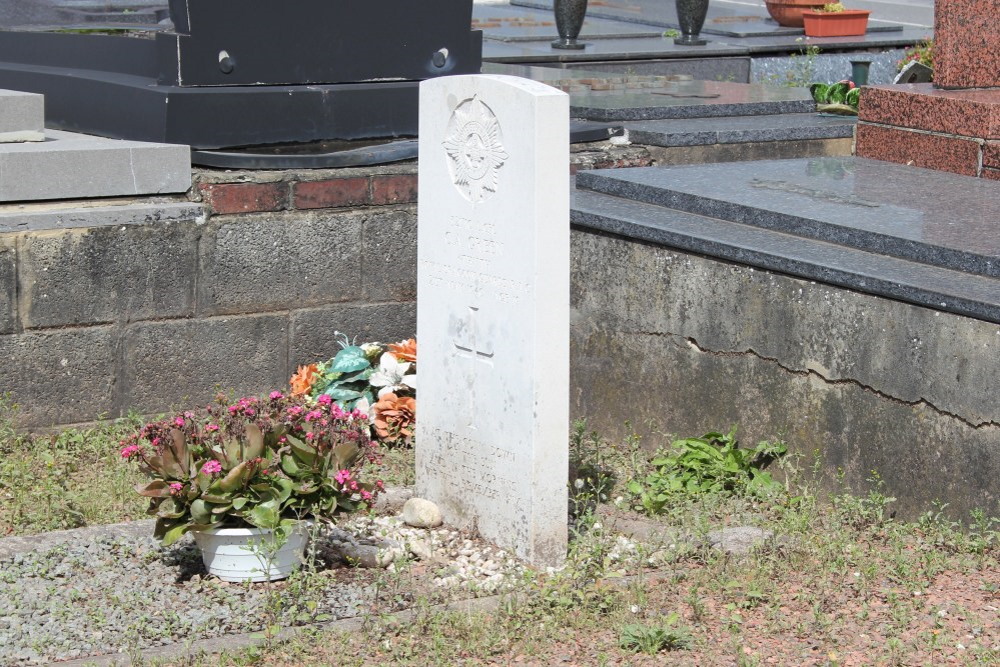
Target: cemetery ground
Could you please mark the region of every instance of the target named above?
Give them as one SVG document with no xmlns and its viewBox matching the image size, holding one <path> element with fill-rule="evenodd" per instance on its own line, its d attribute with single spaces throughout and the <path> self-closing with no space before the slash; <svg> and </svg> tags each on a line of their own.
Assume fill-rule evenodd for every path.
<svg viewBox="0 0 1000 667">
<path fill-rule="evenodd" d="M 742 665 L 995 664 L 1000 657 L 1000 551 L 996 522 L 980 514 L 962 528 L 934 507 L 913 523 L 894 519 L 891 499 L 881 494 L 876 476 L 869 495 L 821 494 L 811 461 L 785 456 L 774 477 L 786 480 L 762 496 L 724 491 L 671 494 L 660 515 L 635 512 L 637 499 L 627 488 L 627 481 L 656 482 L 648 450 L 636 440 L 612 445 L 578 427 L 570 444 L 576 478 L 570 487 L 576 516 L 566 568 L 544 572 L 509 566 L 499 590 L 470 583 L 453 587 L 436 585 L 458 561 L 439 558 L 398 560 L 388 570 L 319 565 L 277 584 L 227 585 L 197 573 L 198 563 L 182 578 L 186 549 L 103 539 L 97 548 L 113 547 L 128 567 L 100 560 L 92 544 L 70 544 L 0 561 L 0 633 L 10 637 L 12 623 L 47 640 L 48 650 L 59 651 L 61 637 L 30 627 L 50 614 L 66 632 L 89 623 L 90 654 L 123 651 L 134 664 L 212 665 L 513 664 L 639 665 L 643 664 Z M 30 535 L 51 530 L 140 519 L 144 508 L 131 489 L 138 473 L 118 461 L 118 439 L 138 421 L 129 420 L 32 438 L 16 434 L 6 420 L 0 428 L 0 534 Z M 381 473 L 391 487 L 413 483 L 412 449 L 388 451 Z M 34 584 L 49 592 L 51 606 L 58 603 L 57 587 L 77 592 L 64 608 L 45 608 L 22 594 Z M 206 617 L 204 609 L 186 608 L 182 588 L 195 597 L 229 600 Z M 201 653 L 196 638 L 230 633 L 245 644 L 222 637 L 222 655 Z M 332 613 L 353 618 L 331 622 L 323 613 L 339 606 L 330 596 L 353 596 L 353 611 Z M 488 548 L 470 534 L 453 540 L 469 554 Z M 156 657 L 156 646 L 178 644 L 187 657 Z M 0 642 L 0 664 L 33 664 L 11 658 L 12 644 Z M 105 583 L 116 595 L 100 592 L 104 567 L 121 579 Z M 475 608 L 449 608 L 446 604 L 478 597 Z M 138 584 L 138 601 L 126 596 Z"/>
</svg>

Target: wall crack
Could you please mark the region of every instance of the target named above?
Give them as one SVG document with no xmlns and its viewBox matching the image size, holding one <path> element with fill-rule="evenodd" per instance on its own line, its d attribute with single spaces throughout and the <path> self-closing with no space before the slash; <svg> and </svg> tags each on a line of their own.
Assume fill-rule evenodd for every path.
<svg viewBox="0 0 1000 667">
<path fill-rule="evenodd" d="M 752 348 L 744 350 L 713 350 L 702 345 L 693 337 L 667 332 L 633 331 L 624 333 L 630 335 L 680 339 L 701 353 L 717 357 L 751 357 L 775 365 L 786 373 L 802 377 L 814 377 L 831 386 L 852 386 L 896 404 L 911 407 L 925 407 L 938 415 L 955 420 L 975 430 L 1000 429 L 1000 422 L 990 420 L 988 421 L 976 422 L 938 407 L 923 397 L 913 400 L 902 399 L 852 378 L 830 378 L 814 369 L 802 369 L 792 368 L 782 363 L 779 359 L 761 354 Z"/>
</svg>

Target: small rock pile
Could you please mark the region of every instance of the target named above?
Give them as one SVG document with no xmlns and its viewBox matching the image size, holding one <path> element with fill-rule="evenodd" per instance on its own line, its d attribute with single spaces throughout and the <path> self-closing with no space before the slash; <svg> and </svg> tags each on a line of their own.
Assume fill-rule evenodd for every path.
<svg viewBox="0 0 1000 667">
<path fill-rule="evenodd" d="M 447 588 L 458 587 L 490 593 L 500 590 L 509 577 L 520 574 L 522 567 L 512 555 L 498 548 L 473 539 L 459 531 L 444 527 L 440 511 L 434 503 L 420 498 L 411 498 L 404 505 L 400 516 L 358 517 L 344 524 L 343 528 L 332 528 L 323 536 L 329 550 L 325 555 L 364 567 L 396 569 L 398 563 L 410 557 L 430 565 L 435 574 L 433 578 L 434 585 Z"/>
</svg>

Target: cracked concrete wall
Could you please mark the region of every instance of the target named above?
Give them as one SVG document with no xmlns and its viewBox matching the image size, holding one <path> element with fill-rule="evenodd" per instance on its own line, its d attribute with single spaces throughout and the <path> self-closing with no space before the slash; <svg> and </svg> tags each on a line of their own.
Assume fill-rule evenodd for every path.
<svg viewBox="0 0 1000 667">
<path fill-rule="evenodd" d="M 1000 403 L 997 399 L 997 379 L 1000 375 L 1000 326 L 990 323 L 633 241 L 577 230 L 573 236 L 572 406 L 574 415 L 587 417 L 589 425 L 610 438 L 622 439 L 628 419 L 650 449 L 667 442 L 666 434 L 693 435 L 737 425 L 745 442 L 781 437 L 810 464 L 819 451 L 831 490 L 838 468 L 851 488 L 865 494 L 872 470 L 881 474 L 901 516 L 916 516 L 937 500 L 950 503 L 950 511 L 963 518 L 976 506 L 996 513 L 1000 508 Z"/>
</svg>

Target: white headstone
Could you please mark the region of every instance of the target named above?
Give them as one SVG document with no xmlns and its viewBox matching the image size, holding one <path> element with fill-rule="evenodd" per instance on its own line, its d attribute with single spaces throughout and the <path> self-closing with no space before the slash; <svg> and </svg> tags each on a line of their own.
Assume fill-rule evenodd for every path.
<svg viewBox="0 0 1000 667">
<path fill-rule="evenodd" d="M 433 79 L 420 83 L 418 234 L 418 327 L 420 381 L 416 444 L 417 494 L 438 503 L 449 524 L 477 528 L 480 534 L 536 565 L 556 565 L 566 556 L 569 394 L 569 242 L 568 95 L 535 81 L 496 75 L 468 75 Z"/>
</svg>

